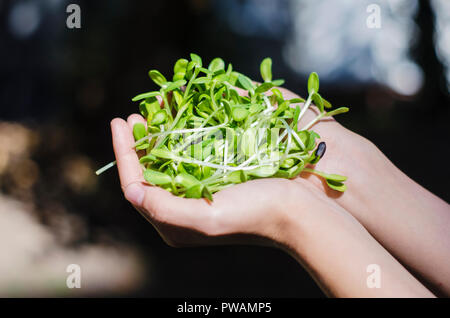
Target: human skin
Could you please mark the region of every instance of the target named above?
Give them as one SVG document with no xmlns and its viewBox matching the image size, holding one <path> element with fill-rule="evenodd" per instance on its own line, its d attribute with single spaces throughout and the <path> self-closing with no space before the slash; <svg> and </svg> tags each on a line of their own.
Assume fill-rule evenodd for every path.
<svg viewBox="0 0 450 318">
<path fill-rule="evenodd" d="M 318 122 L 313 128 L 327 144 L 327 152 L 324 158 L 314 167 L 318 170 L 340 174 L 348 177 L 346 183 L 348 190 L 343 194 L 329 189 L 321 179 L 314 175 L 306 173 L 301 175 L 325 193 L 355 217 L 387 250 L 416 275 L 430 288 L 439 295 L 450 296 L 450 205 L 415 182 L 402 172 L 371 142 L 347 129 L 332 119 Z M 317 111 L 313 108 L 305 121 L 300 123 L 301 126 L 308 123 Z M 298 96 L 287 90 L 282 90 L 287 98 Z"/>
<path fill-rule="evenodd" d="M 331 296 L 358 297 L 373 296 L 390 297 L 433 296 L 430 292 L 393 257 L 389 254 L 388 250 L 406 266 L 413 270 L 438 291 L 446 293 L 449 287 L 448 272 L 445 261 L 449 259 L 449 208 L 447 204 L 416 184 L 396 168 L 372 143 L 346 129 L 333 120 L 323 120 L 315 125 L 314 129 L 327 144 L 327 154 L 315 167 L 319 170 L 347 175 L 348 190 L 343 194 L 331 190 L 316 176 L 305 173 L 293 180 L 277 179 L 254 180 L 225 189 L 215 194 L 212 204 L 202 200 L 179 198 L 162 189 L 145 184 L 137 156 L 133 148 L 132 126 L 137 122 L 146 122 L 140 115 L 131 115 L 127 122 L 116 118 L 111 123 L 114 148 L 122 186 L 125 196 L 155 227 L 168 244 L 175 246 L 185 246 L 211 244 L 250 243 L 275 245 L 292 254 L 309 272 L 327 294 Z M 382 288 L 369 289 L 366 284 L 367 274 L 366 269 L 369 264 L 379 264 L 382 274 Z M 316 111 L 313 107 L 298 125 L 303 126 L 313 119 Z M 297 95 L 283 89 L 286 98 L 292 98 Z"/>
</svg>

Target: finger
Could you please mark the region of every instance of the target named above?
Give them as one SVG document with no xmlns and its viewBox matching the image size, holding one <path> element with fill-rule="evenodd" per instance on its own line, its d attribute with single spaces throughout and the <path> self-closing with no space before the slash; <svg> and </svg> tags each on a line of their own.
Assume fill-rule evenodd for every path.
<svg viewBox="0 0 450 318">
<path fill-rule="evenodd" d="M 142 174 L 142 169 L 135 151 L 133 148 L 134 143 L 134 139 L 132 135 L 130 125 L 122 119 L 114 119 L 111 124 L 113 136 L 113 144 L 121 183 L 125 196 L 131 203 L 137 207 L 143 207 L 148 216 L 158 222 L 170 224 L 197 229 L 203 232 L 210 232 L 214 225 L 213 216 L 209 207 L 205 200 L 186 199 L 174 196 L 168 191 L 158 187 L 150 186 L 145 186 Z M 132 124 L 136 120 L 140 120 L 139 116 L 130 116 L 129 120 Z"/>
<path fill-rule="evenodd" d="M 134 125 L 138 123 L 141 123 L 147 126 L 147 122 L 146 121 L 141 115 L 137 114 L 132 114 L 127 118 L 127 122 L 131 130 L 133 130 Z"/>
<path fill-rule="evenodd" d="M 127 123 L 123 119 L 116 118 L 111 122 L 111 126 L 114 150 L 119 174 L 120 182 L 126 198 L 136 205 L 141 205 L 144 197 L 144 192 L 140 184 L 144 181 L 142 173 L 142 169 L 137 155 L 134 148 L 134 137 L 133 139 L 132 131 Z"/>
<path fill-rule="evenodd" d="M 287 99 L 299 98 L 300 96 L 285 88 L 281 87 L 277 87 L 277 89 L 279 89 L 283 95 L 284 98 Z"/>
<path fill-rule="evenodd" d="M 214 209 L 203 199 L 187 199 L 172 195 L 170 192 L 159 187 L 146 187 L 144 200 L 142 204 L 144 208 L 149 214 L 151 218 L 160 223 L 164 223 L 197 230 L 204 233 L 211 233 L 215 227 Z"/>
</svg>

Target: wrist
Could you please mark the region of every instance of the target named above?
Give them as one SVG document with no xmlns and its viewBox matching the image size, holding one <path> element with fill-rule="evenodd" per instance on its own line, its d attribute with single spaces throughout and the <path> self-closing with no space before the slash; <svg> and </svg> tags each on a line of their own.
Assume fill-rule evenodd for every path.
<svg viewBox="0 0 450 318">
<path fill-rule="evenodd" d="M 323 238 L 323 235 L 328 235 L 324 231 L 325 228 L 330 228 L 337 224 L 348 222 L 359 226 L 358 222 L 349 214 L 336 203 L 331 200 L 324 200 L 323 194 L 307 181 L 301 178 L 291 181 L 293 186 L 284 199 L 277 213 L 276 222 L 272 222 L 275 226 L 270 229 L 270 238 L 280 247 L 290 253 L 296 254 L 296 258 L 302 258 L 304 255 L 305 242 Z"/>
<path fill-rule="evenodd" d="M 290 212 L 284 215 L 285 227 L 282 233 L 276 241 L 278 247 L 292 256 L 309 272 L 317 279 L 320 285 L 320 281 L 323 275 L 328 271 L 327 266 L 336 259 L 340 257 L 340 249 L 347 251 L 347 246 L 358 245 L 367 239 L 368 233 L 354 217 L 332 200 L 324 199 L 323 194 L 319 191 L 308 184 L 311 188 L 309 198 L 301 200 Z"/>
</svg>

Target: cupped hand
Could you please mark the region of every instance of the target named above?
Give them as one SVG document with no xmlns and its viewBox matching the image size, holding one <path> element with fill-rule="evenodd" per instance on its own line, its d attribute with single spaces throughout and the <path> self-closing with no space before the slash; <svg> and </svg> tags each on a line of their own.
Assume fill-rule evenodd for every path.
<svg viewBox="0 0 450 318">
<path fill-rule="evenodd" d="M 295 181 L 277 178 L 253 180 L 245 183 L 231 186 L 214 194 L 212 203 L 202 199 L 194 199 L 180 198 L 161 188 L 147 184 L 143 177 L 143 171 L 134 148 L 134 139 L 132 133 L 132 128 L 136 122 L 146 122 L 140 115 L 134 114 L 129 117 L 127 121 L 117 118 L 111 122 L 113 143 L 122 189 L 125 196 L 158 231 L 168 244 L 174 246 L 185 246 L 203 244 L 233 243 L 284 244 L 284 236 L 290 223 L 291 218 L 298 217 L 299 212 L 305 214 L 316 210 L 315 206 L 324 204 L 318 196 L 322 195 L 308 183 L 303 180 Z"/>
<path fill-rule="evenodd" d="M 415 182 L 394 165 L 373 143 L 345 128 L 333 119 L 319 121 L 311 128 L 321 135 L 321 141 L 325 141 L 327 146 L 326 155 L 316 164 L 316 170 L 348 176 L 346 183 L 347 190 L 342 194 L 328 188 L 325 182 L 315 175 L 303 172 L 300 177 L 305 179 L 336 202 L 355 218 L 387 249 L 413 271 L 417 273 L 437 291 L 448 296 L 450 292 L 450 273 L 445 259 L 449 258 L 449 245 L 450 208 L 448 204 Z M 300 129 L 314 117 L 316 111 L 313 107 L 304 121 L 300 122 Z M 296 97 L 291 91 L 283 90 L 286 96 Z M 414 156 L 413 149 L 410 156 Z"/>
<path fill-rule="evenodd" d="M 206 244 L 251 242 L 258 243 L 286 243 L 283 234 L 291 221 L 301 213 L 312 213 L 317 205 L 329 205 L 326 196 L 339 197 L 342 193 L 329 189 L 319 177 L 306 173 L 293 180 L 274 178 L 254 180 L 224 189 L 215 194 L 213 202 L 200 199 L 189 199 L 177 197 L 162 188 L 151 186 L 144 181 L 142 168 L 134 148 L 134 140 L 132 130 L 135 123 L 145 121 L 141 115 L 133 114 L 125 121 L 116 117 L 111 123 L 114 149 L 122 188 L 125 196 L 144 217 L 156 228 L 167 243 L 173 246 Z M 343 149 L 343 143 L 360 142 L 359 136 L 347 130 L 333 119 L 325 119 L 313 126 L 314 130 L 320 134 L 321 140 L 326 142 L 327 146 L 326 154 L 316 166 L 318 170 L 346 175 L 349 171 L 348 159 L 353 157 Z M 301 128 L 318 115 L 318 110 L 311 107 L 299 123 Z M 281 89 L 286 99 L 294 98 L 299 96 L 285 89 Z"/>
<path fill-rule="evenodd" d="M 406 287 L 401 294 L 410 295 L 411 284 L 423 291 L 421 285 L 367 233 L 366 229 L 384 246 L 434 285 L 442 287 L 439 281 L 448 279 L 445 263 L 439 260 L 446 255 L 445 246 L 439 250 L 435 246 L 447 232 L 445 222 L 448 205 L 417 185 L 399 170 L 368 140 L 346 129 L 333 119 L 324 119 L 312 126 L 327 146 L 325 155 L 314 168 L 324 172 L 348 176 L 346 193 L 342 193 L 329 189 L 321 178 L 306 172 L 292 180 L 272 178 L 255 180 L 229 187 L 214 194 L 212 203 L 202 199 L 180 198 L 161 188 L 147 184 L 143 177 L 143 171 L 134 148 L 132 128 L 136 122 L 146 122 L 140 115 L 131 115 L 127 121 L 116 118 L 111 123 L 114 149 L 122 188 L 125 196 L 158 231 L 170 246 L 185 246 L 211 244 L 250 243 L 275 245 L 293 253 L 327 289 L 334 286 L 335 291 L 329 293 L 338 295 L 340 289 L 352 289 L 350 295 L 364 294 L 368 290 L 359 288 L 361 280 L 352 281 L 368 263 L 384 264 L 385 272 L 391 268 L 393 273 L 390 277 L 393 287 L 385 290 L 399 294 L 395 287 L 399 286 L 397 278 L 403 275 Z M 312 121 L 319 112 L 312 106 L 299 123 L 300 129 Z M 328 272 L 330 258 L 344 260 L 337 268 L 343 275 L 336 275 L 335 270 Z M 298 96 L 287 90 L 281 89 L 287 99 Z M 416 257 L 409 252 L 413 248 L 420 253 Z M 439 252 L 430 257 L 429 251 L 434 249 Z M 425 251 L 428 257 L 421 257 Z M 439 270 L 429 270 L 439 266 Z"/>
</svg>

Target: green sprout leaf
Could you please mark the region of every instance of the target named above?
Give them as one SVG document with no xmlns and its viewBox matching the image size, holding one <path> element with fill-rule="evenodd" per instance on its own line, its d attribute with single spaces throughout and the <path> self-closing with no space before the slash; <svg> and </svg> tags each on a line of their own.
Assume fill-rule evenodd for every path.
<svg viewBox="0 0 450 318">
<path fill-rule="evenodd" d="M 186 80 L 177 80 L 179 81 L 168 83 L 170 84 L 165 84 L 167 85 L 164 91 L 167 92 L 177 89 L 185 85 L 186 84 Z"/>
<path fill-rule="evenodd" d="M 278 170 L 278 167 L 277 167 L 269 165 L 265 166 L 259 167 L 249 171 L 248 172 L 249 175 L 262 178 L 266 178 L 271 176 L 275 174 Z"/>
<path fill-rule="evenodd" d="M 243 108 L 234 108 L 232 111 L 232 116 L 235 121 L 239 122 L 245 120 L 249 114 L 249 112 L 247 109 Z"/>
<path fill-rule="evenodd" d="M 277 87 L 284 85 L 284 80 L 272 78 L 272 58 L 265 58 L 259 66 L 263 83 L 257 83 L 247 76 L 234 70 L 231 64 L 227 66 L 221 58 L 214 58 L 206 68 L 197 54 L 191 54 L 189 60 L 185 58 L 178 59 L 173 67 L 172 81 L 168 81 L 157 69 L 149 71 L 150 78 L 160 87 L 159 91 L 152 91 L 137 95 L 131 100 L 138 102 L 139 110 L 146 122 L 134 124 L 132 131 L 135 142 L 134 146 L 146 181 L 150 184 L 161 187 L 174 195 L 186 198 L 204 198 L 212 202 L 213 194 L 229 186 L 261 178 L 295 178 L 303 171 L 314 173 L 324 179 L 329 187 L 337 191 L 346 191 L 345 176 L 317 171 L 312 167 L 324 156 L 326 148 L 325 141 L 313 129 L 314 125 L 323 118 L 347 112 L 347 107 L 330 109 L 332 104 L 319 95 L 319 76 L 313 72 L 308 79 L 308 98 L 293 97 L 286 98 Z M 303 117 L 310 106 L 315 104 L 321 112 L 305 124 Z M 95 171 L 98 175 L 116 165 L 114 161 Z M 242 93 L 237 88 L 247 91 Z"/>
<path fill-rule="evenodd" d="M 332 111 L 326 113 L 326 116 L 334 116 L 340 114 L 345 113 L 349 111 L 349 108 L 345 107 L 341 107 L 339 108 L 338 108 Z"/>
<path fill-rule="evenodd" d="M 150 70 L 149 73 L 150 78 L 158 85 L 161 87 L 163 87 L 167 81 L 166 79 L 159 71 L 155 70 Z"/>
<path fill-rule="evenodd" d="M 273 95 L 275 95 L 277 99 L 277 101 L 282 101 L 280 102 L 284 101 L 283 95 L 279 89 L 275 88 L 274 88 L 270 91 L 272 91 Z"/>
<path fill-rule="evenodd" d="M 324 112 L 324 105 L 322 97 L 317 93 L 313 93 L 312 98 L 312 99 L 314 103 L 319 109 L 321 113 Z"/>
<path fill-rule="evenodd" d="M 319 78 L 317 73 L 316 72 L 312 72 L 309 77 L 308 80 L 308 92 L 310 95 L 319 91 Z"/>
<path fill-rule="evenodd" d="M 204 84 L 209 82 L 211 80 L 207 77 L 200 77 L 196 78 L 193 82 L 193 84 Z"/>
<path fill-rule="evenodd" d="M 305 99 L 301 98 L 292 98 L 294 99 L 290 99 L 289 101 L 291 104 L 298 103 L 304 103 L 305 101 Z"/>
<path fill-rule="evenodd" d="M 326 182 L 327 184 L 330 188 L 340 192 L 345 192 L 345 191 L 347 188 L 347 186 L 341 182 L 336 181 L 327 179 Z"/>
<path fill-rule="evenodd" d="M 139 140 L 145 137 L 147 134 L 146 128 L 144 124 L 142 123 L 135 123 L 133 127 L 133 134 L 135 141 Z"/>
<path fill-rule="evenodd" d="M 286 82 L 282 79 L 279 79 L 272 81 L 273 86 L 281 86 Z"/>
<path fill-rule="evenodd" d="M 191 53 L 190 55 L 191 59 L 198 67 L 202 67 L 202 59 L 197 54 Z"/>
<path fill-rule="evenodd" d="M 265 83 L 263 83 L 260 85 L 255 89 L 255 93 L 259 94 L 262 93 L 263 93 L 269 90 L 273 87 L 274 87 L 273 83 L 267 82 Z"/>
<path fill-rule="evenodd" d="M 174 66 L 174 74 L 181 73 L 185 73 L 186 71 L 187 66 L 189 62 L 187 59 L 183 59 L 184 58 L 177 60 L 177 61 Z"/>
<path fill-rule="evenodd" d="M 157 91 L 153 91 L 151 92 L 140 94 L 136 96 L 131 100 L 133 101 L 137 101 L 145 99 L 152 97 L 159 96 L 161 95 L 161 93 Z"/>
<path fill-rule="evenodd" d="M 346 190 L 346 185 L 342 183 L 347 180 L 347 177 L 335 174 L 329 174 L 313 169 L 305 168 L 304 171 L 308 172 L 313 173 L 325 179 L 326 182 L 329 187 L 335 190 L 343 192 Z"/>
<path fill-rule="evenodd" d="M 209 71 L 214 72 L 225 69 L 225 65 L 224 61 L 220 58 L 216 58 L 212 60 L 209 65 L 208 68 Z"/>
<path fill-rule="evenodd" d="M 260 66 L 260 71 L 262 79 L 263 77 L 264 82 L 271 82 L 272 80 L 272 62 L 271 58 L 268 57 L 263 60 Z"/>
<path fill-rule="evenodd" d="M 164 173 L 157 171 L 155 171 L 150 169 L 146 169 L 143 174 L 144 179 L 149 183 L 153 185 L 164 185 L 169 184 L 172 182 L 172 178 L 168 175 Z"/>
<path fill-rule="evenodd" d="M 153 117 L 152 122 L 151 120 L 151 125 L 156 126 L 163 124 L 167 121 L 168 118 L 167 113 L 165 110 L 159 110 Z"/>
<path fill-rule="evenodd" d="M 182 186 L 186 188 L 190 188 L 196 185 L 197 185 L 201 184 L 199 180 L 192 175 L 184 172 L 177 175 L 174 180 L 176 184 Z"/>
<path fill-rule="evenodd" d="M 152 149 L 150 153 L 152 155 L 159 158 L 165 159 L 169 159 L 171 160 L 176 158 L 176 155 L 171 152 L 171 151 L 163 149 Z"/>
<path fill-rule="evenodd" d="M 140 158 L 139 161 L 141 164 L 150 163 L 151 163 L 157 160 L 158 159 L 154 156 L 150 154 L 149 154 L 147 155 L 146 155 Z"/>
<path fill-rule="evenodd" d="M 202 190 L 202 197 L 208 199 L 209 201 L 213 201 L 213 198 L 211 193 L 207 187 L 205 185 Z"/>
<path fill-rule="evenodd" d="M 143 116 L 148 119 L 149 118 L 150 118 L 157 112 L 161 109 L 159 102 L 156 97 L 150 97 L 143 101 L 139 104 L 139 108 L 142 115 Z"/>
<path fill-rule="evenodd" d="M 242 176 L 241 175 L 243 171 L 242 170 L 240 171 L 234 171 L 229 174 L 225 175 L 223 181 L 226 183 L 232 183 L 237 184 L 243 182 L 242 180 Z"/>
<path fill-rule="evenodd" d="M 254 87 L 251 80 L 246 76 L 241 74 L 239 74 L 238 79 L 238 81 L 242 88 L 248 91 L 253 92 L 254 88 Z"/>
<path fill-rule="evenodd" d="M 173 77 L 173 81 L 175 82 L 181 80 L 183 80 L 185 78 L 186 74 L 185 72 L 178 72 L 180 73 L 175 73 Z"/>
<path fill-rule="evenodd" d="M 202 184 L 198 184 L 191 187 L 186 190 L 186 198 L 202 198 L 204 186 Z"/>
<path fill-rule="evenodd" d="M 322 98 L 323 100 L 323 101 L 325 108 L 331 108 L 332 106 L 332 104 L 328 101 L 326 99 Z"/>
</svg>

